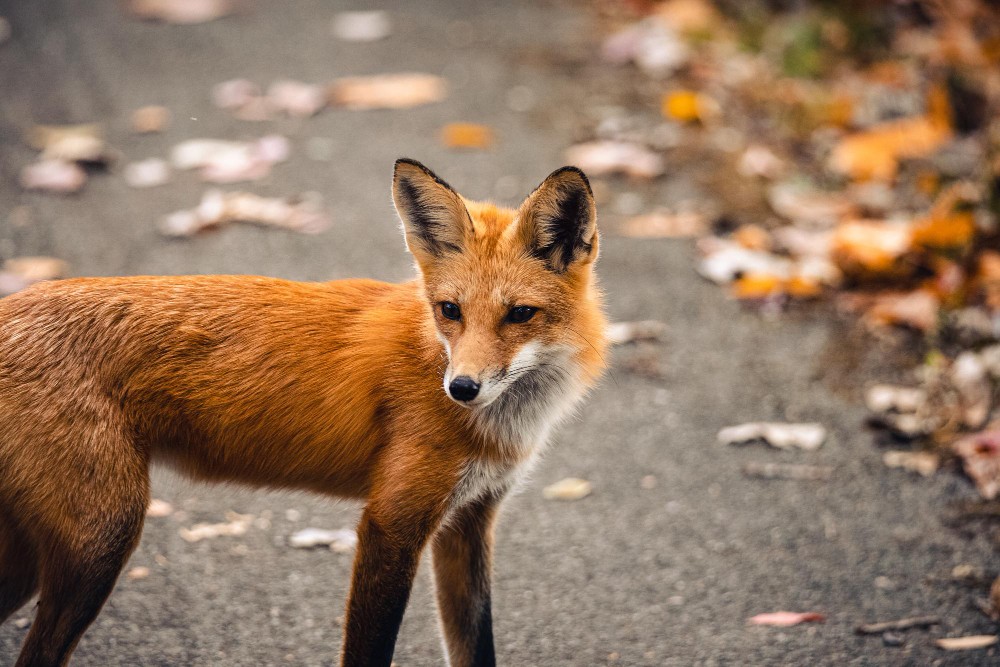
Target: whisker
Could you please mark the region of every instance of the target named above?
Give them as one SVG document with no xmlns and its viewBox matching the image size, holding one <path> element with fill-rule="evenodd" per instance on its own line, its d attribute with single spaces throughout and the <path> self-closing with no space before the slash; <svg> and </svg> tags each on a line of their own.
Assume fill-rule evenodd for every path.
<svg viewBox="0 0 1000 667">
<path fill-rule="evenodd" d="M 604 364 L 607 369 L 610 376 L 618 389 L 620 389 L 620 386 L 611 366 L 600 352 L 587 338 L 571 327 L 567 326 L 566 328 L 572 333 L 576 335 L 586 342 L 595 352 Z"/>
</svg>

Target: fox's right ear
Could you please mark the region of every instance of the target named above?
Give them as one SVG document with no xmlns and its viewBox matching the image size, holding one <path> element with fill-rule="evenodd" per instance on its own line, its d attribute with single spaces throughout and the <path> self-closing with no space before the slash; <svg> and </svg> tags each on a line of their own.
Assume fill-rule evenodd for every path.
<svg viewBox="0 0 1000 667">
<path fill-rule="evenodd" d="M 393 183 L 393 198 L 396 210 L 403 224 L 407 246 L 410 251 L 420 263 L 439 258 L 448 253 L 461 252 L 474 232 L 470 216 L 460 196 L 444 181 L 419 162 L 401 157 L 395 164 Z"/>
</svg>

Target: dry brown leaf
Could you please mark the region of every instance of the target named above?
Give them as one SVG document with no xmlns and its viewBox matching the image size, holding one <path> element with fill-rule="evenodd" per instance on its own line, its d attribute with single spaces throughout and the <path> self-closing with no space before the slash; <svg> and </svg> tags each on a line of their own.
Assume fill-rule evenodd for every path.
<svg viewBox="0 0 1000 667">
<path fill-rule="evenodd" d="M 196 542 L 221 536 L 239 536 L 245 534 L 254 519 L 253 515 L 243 515 L 233 512 L 226 512 L 226 522 L 213 524 L 203 523 L 196 524 L 188 528 L 182 528 L 179 532 L 181 538 L 188 542 Z"/>
<path fill-rule="evenodd" d="M 872 180 L 891 181 L 897 174 L 899 160 L 909 158 L 926 157 L 945 144 L 953 136 L 950 127 L 928 116 L 891 121 L 862 132 L 845 137 L 833 149 L 828 162 L 830 169 L 858 181 Z"/>
<path fill-rule="evenodd" d="M 235 11 L 236 4 L 235 0 L 129 0 L 127 4 L 127 10 L 136 17 L 141 19 L 162 21 L 167 23 L 185 25 L 203 23 L 215 20 L 231 14 Z"/>
<path fill-rule="evenodd" d="M 543 489 L 543 497 L 547 499 L 566 500 L 576 500 L 581 499 L 589 495 L 592 491 L 592 486 L 589 481 L 577 478 L 566 478 L 548 486 Z"/>
<path fill-rule="evenodd" d="M 773 210 L 779 215 L 799 224 L 821 227 L 826 227 L 834 225 L 853 213 L 856 206 L 845 193 L 824 191 L 797 182 L 783 182 L 774 184 L 768 191 L 768 201 Z"/>
<path fill-rule="evenodd" d="M 331 25 L 331 31 L 334 36 L 344 41 L 361 42 L 369 42 L 381 40 L 389 36 L 392 28 L 389 15 L 386 11 L 376 10 L 368 11 L 349 11 L 341 12 L 335 15 Z"/>
<path fill-rule="evenodd" d="M 69 266 L 65 261 L 50 257 L 38 256 L 27 256 L 9 259 L 4 262 L 3 269 L 21 276 L 33 282 L 55 279 L 65 276 Z"/>
<path fill-rule="evenodd" d="M 168 516 L 172 514 L 174 510 L 173 506 L 170 503 L 163 500 L 154 498 L 150 500 L 146 515 L 147 517 L 160 518 Z"/>
<path fill-rule="evenodd" d="M 765 613 L 759 614 L 750 618 L 748 622 L 754 625 L 761 625 L 779 627 L 788 627 L 807 622 L 821 622 L 825 621 L 825 615 L 815 612 L 798 612 L 778 611 L 780 612 Z"/>
<path fill-rule="evenodd" d="M 170 181 L 170 168 L 166 161 L 158 158 L 152 158 L 127 164 L 123 169 L 122 174 L 124 180 L 132 188 L 145 188 L 158 186 Z"/>
<path fill-rule="evenodd" d="M 335 80 L 327 91 L 330 104 L 356 110 L 381 109 L 397 109 L 414 107 L 442 101 L 447 95 L 447 81 L 441 77 L 424 73 L 400 73 L 358 77 L 348 77 Z"/>
<path fill-rule="evenodd" d="M 70 162 L 104 162 L 111 161 L 100 124 L 81 124 L 79 125 L 35 125 L 29 131 L 27 137 L 29 145 L 42 151 L 41 159 L 46 160 L 50 159 Z"/>
<path fill-rule="evenodd" d="M 937 646 L 945 650 L 970 650 L 984 648 L 998 644 L 998 636 L 994 635 L 974 635 L 954 638 L 940 638 L 935 641 Z"/>
<path fill-rule="evenodd" d="M 665 171 L 665 163 L 662 156 L 652 151 L 641 144 L 623 141 L 604 140 L 577 144 L 566 150 L 566 160 L 585 171 L 588 175 L 595 176 L 620 173 L 637 178 L 650 179 L 663 175 Z"/>
<path fill-rule="evenodd" d="M 769 233 L 763 228 L 755 224 L 749 224 L 739 227 L 732 235 L 733 240 L 743 247 L 753 250 L 767 251 L 772 249 L 772 241 Z"/>
<path fill-rule="evenodd" d="M 907 293 L 891 292 L 880 294 L 876 297 L 874 303 L 867 313 L 868 320 L 877 325 L 896 325 L 907 326 L 925 332 L 933 330 L 937 325 L 940 302 L 936 295 L 927 290 L 919 289 Z"/>
<path fill-rule="evenodd" d="M 202 230 L 233 222 L 245 222 L 287 229 L 304 233 L 318 233 L 329 227 L 330 219 L 323 209 L 321 194 L 310 192 L 291 198 L 268 198 L 245 192 L 224 192 L 217 190 L 210 190 L 205 193 L 197 209 L 178 211 L 165 217 L 160 223 L 160 231 L 167 236 L 191 236 Z"/>
<path fill-rule="evenodd" d="M 931 477 L 937 470 L 940 463 L 939 456 L 931 452 L 916 452 L 895 450 L 884 452 L 883 457 L 883 463 L 889 468 L 898 468 L 919 474 L 925 477 Z"/>
<path fill-rule="evenodd" d="M 654 320 L 646 320 L 644 321 L 618 322 L 607 325 L 606 336 L 611 345 L 620 345 L 633 342 L 644 341 L 656 341 L 661 339 L 667 330 L 667 324 Z"/>
<path fill-rule="evenodd" d="M 707 0 L 668 0 L 656 6 L 655 13 L 656 18 L 677 32 L 688 34 L 701 35 L 711 30 L 720 23 L 721 17 L 714 5 Z"/>
<path fill-rule="evenodd" d="M 327 105 L 326 92 L 322 86 L 291 80 L 280 80 L 274 82 L 269 86 L 266 97 L 266 105 L 272 111 L 282 113 L 294 118 L 307 118 L 315 115 Z"/>
<path fill-rule="evenodd" d="M 139 134 L 156 133 L 162 132 L 169 126 L 171 118 L 171 113 L 167 107 L 152 105 L 142 107 L 136 110 L 132 113 L 131 120 L 132 129 Z"/>
<path fill-rule="evenodd" d="M 665 211 L 660 211 L 634 217 L 625 221 L 622 228 L 622 233 L 626 236 L 637 238 L 680 238 L 702 236 L 708 229 L 708 222 L 704 215 L 694 212 L 669 213 Z"/>
<path fill-rule="evenodd" d="M 943 215 L 932 215 L 915 223 L 913 227 L 913 243 L 918 246 L 943 249 L 965 247 L 972 241 L 976 230 L 972 212 L 962 211 Z"/>
<path fill-rule="evenodd" d="M 46 159 L 24 166 L 19 175 L 19 183 L 25 190 L 36 190 L 61 194 L 69 194 L 77 192 L 83 188 L 87 179 L 86 173 L 77 163 L 54 159 Z"/>
<path fill-rule="evenodd" d="M 1000 428 L 995 427 L 962 438 L 953 444 L 953 451 L 962 459 L 965 472 L 975 483 L 981 495 L 987 500 L 991 500 L 1000 495 Z"/>
<path fill-rule="evenodd" d="M 493 131 L 489 126 L 475 123 L 449 123 L 441 129 L 441 141 L 447 148 L 489 149 L 493 144 L 495 139 Z"/>
<path fill-rule="evenodd" d="M 721 429 L 716 436 L 720 443 L 732 445 L 761 440 L 777 448 L 784 449 L 790 449 L 794 448 L 809 451 L 817 450 L 827 438 L 827 429 L 820 424 L 814 423 L 751 422 Z"/>
<path fill-rule="evenodd" d="M 910 273 L 913 267 L 898 261 L 912 249 L 912 228 L 907 223 L 870 220 L 850 220 L 837 226 L 831 238 L 831 258 L 845 274 L 861 278 L 891 276 Z"/>
</svg>

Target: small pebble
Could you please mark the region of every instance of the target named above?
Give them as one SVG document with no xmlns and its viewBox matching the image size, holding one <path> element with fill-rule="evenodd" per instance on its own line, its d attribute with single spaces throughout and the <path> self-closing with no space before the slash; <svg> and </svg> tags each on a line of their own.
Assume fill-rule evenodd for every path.
<svg viewBox="0 0 1000 667">
<path fill-rule="evenodd" d="M 898 647 L 904 645 L 904 639 L 901 633 L 893 632 L 886 632 L 882 634 L 882 639 L 885 646 L 894 647 Z"/>
</svg>

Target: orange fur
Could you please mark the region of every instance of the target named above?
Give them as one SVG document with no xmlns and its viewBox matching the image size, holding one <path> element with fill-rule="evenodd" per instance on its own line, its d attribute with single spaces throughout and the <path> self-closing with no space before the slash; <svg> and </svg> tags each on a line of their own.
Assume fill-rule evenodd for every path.
<svg viewBox="0 0 1000 667">
<path fill-rule="evenodd" d="M 64 664 L 83 631 L 96 615 L 138 538 L 148 494 L 148 466 L 158 460 L 195 477 L 366 499 L 348 615 L 343 664 L 387 664 L 421 549 L 443 524 L 434 546 L 442 620 L 453 664 L 491 664 L 488 589 L 492 516 L 517 470 L 542 443 L 510 443 L 464 406 L 450 399 L 442 384 L 450 365 L 499 373 L 528 342 L 568 350 L 565 362 L 579 393 L 594 382 L 602 369 L 604 321 L 591 270 L 598 243 L 594 229 L 588 254 L 557 273 L 529 251 L 532 197 L 519 212 L 464 200 L 444 187 L 421 182 L 426 197 L 447 199 L 440 207 L 426 200 L 400 212 L 422 275 L 400 286 L 367 280 L 303 283 L 247 276 L 149 277 L 68 280 L 42 284 L 0 301 L 0 519 L 0 622 L 39 587 L 44 595 L 17 666 Z M 440 210 L 448 248 L 438 256 L 419 244 L 435 241 L 406 218 Z M 515 303 L 541 307 L 531 322 L 504 324 L 503 314 Z M 444 320 L 436 304 L 444 299 L 463 303 L 463 322 Z M 581 188 L 572 175 L 556 173 L 542 187 Z M 474 615 L 459 611 L 473 598 L 481 601 Z M 397 181 L 405 176 L 410 162 L 397 164 Z M 484 483 L 469 481 L 472 469 L 482 472 Z"/>
</svg>

